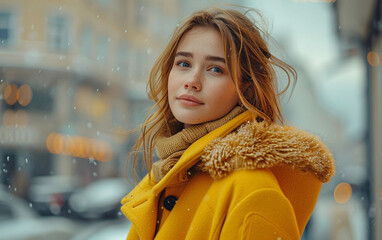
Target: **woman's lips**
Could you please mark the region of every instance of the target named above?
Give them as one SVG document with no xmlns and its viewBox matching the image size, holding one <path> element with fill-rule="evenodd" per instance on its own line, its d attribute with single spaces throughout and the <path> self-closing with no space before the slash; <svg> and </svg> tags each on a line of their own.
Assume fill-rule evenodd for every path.
<svg viewBox="0 0 382 240">
<path fill-rule="evenodd" d="M 188 106 L 197 106 L 205 104 L 202 101 L 195 97 L 191 95 L 183 94 L 185 95 L 182 95 L 178 97 L 177 96 L 177 100 L 179 100 L 183 105 Z"/>
</svg>

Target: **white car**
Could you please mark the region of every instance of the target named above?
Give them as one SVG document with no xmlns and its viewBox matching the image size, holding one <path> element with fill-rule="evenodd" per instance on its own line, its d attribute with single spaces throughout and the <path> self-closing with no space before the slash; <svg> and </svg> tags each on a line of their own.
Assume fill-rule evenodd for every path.
<svg viewBox="0 0 382 240">
<path fill-rule="evenodd" d="M 106 178 L 94 182 L 83 188 L 77 189 L 69 198 L 68 202 L 73 216 L 77 216 L 81 218 L 90 219 L 109 218 L 113 218 L 117 217 L 121 206 L 120 202 L 123 197 L 130 192 L 132 188 L 126 179 L 122 178 Z"/>
<path fill-rule="evenodd" d="M 61 176 L 53 175 L 51 176 L 43 176 L 35 177 L 31 179 L 31 185 L 29 191 L 29 198 L 33 204 L 33 208 L 41 215 L 67 215 L 67 200 L 70 195 L 78 186 L 78 179 L 72 176 Z"/>
<path fill-rule="evenodd" d="M 77 230 L 75 225 L 68 220 L 60 217 L 40 217 L 33 209 L 33 205 L 11 194 L 5 189 L 0 188 L 0 236 L 1 240 L 30 240 L 53 239 L 58 240 L 69 239 Z"/>
<path fill-rule="evenodd" d="M 117 220 L 109 220 L 93 224 L 89 227 L 86 228 L 77 234 L 69 240 L 121 240 L 126 239 L 131 226 L 131 222 L 125 218 L 122 218 Z"/>
</svg>

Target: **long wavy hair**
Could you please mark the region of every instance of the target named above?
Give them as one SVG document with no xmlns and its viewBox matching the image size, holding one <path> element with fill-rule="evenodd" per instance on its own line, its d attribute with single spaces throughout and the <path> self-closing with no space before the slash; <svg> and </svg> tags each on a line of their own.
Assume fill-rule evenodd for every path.
<svg viewBox="0 0 382 240">
<path fill-rule="evenodd" d="M 279 100 L 279 95 L 286 92 L 291 83 L 292 79 L 294 84 L 298 76 L 295 69 L 270 53 L 264 38 L 270 39 L 266 32 L 257 27 L 256 23 L 248 16 L 251 11 L 261 16 L 256 10 L 252 9 L 247 10 L 243 13 L 233 9 L 225 9 L 213 7 L 195 12 L 178 24 L 167 46 L 156 61 L 150 73 L 147 86 L 147 90 L 150 100 L 154 100 L 155 104 L 145 118 L 143 123 L 139 128 L 139 137 L 130 154 L 129 160 L 133 154 L 133 176 L 136 181 L 136 168 L 139 152 L 143 150 L 143 160 L 150 176 L 152 164 L 154 147 L 159 136 L 166 134 L 170 135 L 174 134 L 182 128 L 182 124 L 177 121 L 170 110 L 168 99 L 168 78 L 173 65 L 177 48 L 182 37 L 194 27 L 199 26 L 211 27 L 220 33 L 223 41 L 226 62 L 228 73 L 234 82 L 242 105 L 254 114 L 258 120 L 267 122 L 269 124 L 276 122 L 284 123 L 281 106 Z M 275 68 L 281 69 L 287 75 L 287 83 L 285 88 L 279 92 L 276 79 Z"/>
</svg>

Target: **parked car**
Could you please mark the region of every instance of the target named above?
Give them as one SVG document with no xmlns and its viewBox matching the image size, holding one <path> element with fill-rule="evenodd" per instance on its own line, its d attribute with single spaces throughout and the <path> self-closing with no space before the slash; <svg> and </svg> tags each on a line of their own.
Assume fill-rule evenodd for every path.
<svg viewBox="0 0 382 240">
<path fill-rule="evenodd" d="M 58 240 L 69 239 L 74 234 L 76 227 L 75 225 L 65 218 L 52 216 L 48 217 L 40 217 L 33 208 L 33 204 L 27 202 L 9 193 L 7 189 L 0 187 L 0 240 L 30 240 L 53 239 Z"/>
<path fill-rule="evenodd" d="M 67 202 L 68 198 L 73 191 L 78 187 L 78 182 L 76 178 L 72 176 L 39 176 L 41 177 L 36 177 L 31 180 L 31 184 L 29 192 L 29 197 L 35 209 L 42 215 L 67 215 L 68 213 Z"/>
<path fill-rule="evenodd" d="M 104 239 L 111 240 L 119 240 L 126 239 L 132 223 L 125 218 L 124 219 L 103 221 L 92 225 L 84 229 L 73 236 L 70 240 L 106 240 Z"/>
<path fill-rule="evenodd" d="M 123 178 L 108 178 L 94 182 L 83 188 L 77 189 L 69 198 L 69 207 L 72 211 L 72 215 L 87 219 L 108 218 L 114 218 L 118 216 L 119 210 L 121 206 L 120 202 L 123 197 L 131 190 L 131 187 L 127 180 Z"/>
</svg>

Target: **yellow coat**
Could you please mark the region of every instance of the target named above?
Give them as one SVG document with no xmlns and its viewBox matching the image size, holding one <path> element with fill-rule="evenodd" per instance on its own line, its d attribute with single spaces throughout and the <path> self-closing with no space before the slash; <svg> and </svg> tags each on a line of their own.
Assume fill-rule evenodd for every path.
<svg viewBox="0 0 382 240">
<path fill-rule="evenodd" d="M 160 182 L 156 183 L 147 176 L 122 200 L 122 211 L 132 223 L 127 239 L 165 239 L 193 239 L 197 240 L 206 239 L 300 239 L 306 224 L 314 208 L 322 183 L 327 181 L 334 173 L 334 159 L 324 144 L 317 138 L 297 129 L 275 125 L 265 129 L 263 124 L 253 122 L 251 113 L 246 111 L 234 119 L 204 136 L 191 145 L 184 153 L 177 163 Z M 171 211 L 164 210 L 161 219 L 157 219 L 157 215 L 163 203 L 158 201 L 170 195 L 177 197 L 177 202 Z M 199 171 L 194 171 L 191 176 L 188 170 L 197 163 Z"/>
</svg>

